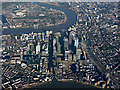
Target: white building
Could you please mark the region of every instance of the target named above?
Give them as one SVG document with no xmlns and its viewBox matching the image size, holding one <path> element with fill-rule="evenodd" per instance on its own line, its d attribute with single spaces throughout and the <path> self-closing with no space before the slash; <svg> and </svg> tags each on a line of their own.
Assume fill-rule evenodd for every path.
<svg viewBox="0 0 120 90">
<path fill-rule="evenodd" d="M 40 52 L 40 45 L 39 43 L 36 47 L 36 54 L 39 54 Z"/>
<path fill-rule="evenodd" d="M 17 16 L 22 16 L 20 17 L 24 16 L 25 13 L 19 12 L 16 13 Z"/>
<path fill-rule="evenodd" d="M 79 39 L 77 37 L 75 40 L 75 45 L 77 49 L 78 47 L 79 43 L 78 45 Z"/>
</svg>

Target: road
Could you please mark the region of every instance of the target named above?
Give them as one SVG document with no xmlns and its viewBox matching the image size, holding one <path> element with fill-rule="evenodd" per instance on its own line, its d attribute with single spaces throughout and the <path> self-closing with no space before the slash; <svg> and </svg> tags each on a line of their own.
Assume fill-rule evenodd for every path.
<svg viewBox="0 0 120 90">
<path fill-rule="evenodd" d="M 101 64 L 99 60 L 100 60 L 99 57 L 95 56 L 91 50 L 90 49 L 89 47 L 87 50 L 87 51 L 89 55 L 89 56 L 93 61 L 97 67 L 101 72 L 103 74 L 105 74 L 105 76 L 109 73 L 110 73 L 110 77 L 113 82 L 117 85 L 119 85 L 120 83 L 113 75 L 104 68 L 103 64 Z"/>
</svg>

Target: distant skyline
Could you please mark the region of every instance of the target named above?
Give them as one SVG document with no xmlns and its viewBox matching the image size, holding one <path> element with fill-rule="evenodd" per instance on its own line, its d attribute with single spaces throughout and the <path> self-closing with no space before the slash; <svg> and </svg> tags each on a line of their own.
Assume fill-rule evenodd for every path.
<svg viewBox="0 0 120 90">
<path fill-rule="evenodd" d="M 5 1 L 1 0 L 0 1 L 3 2 L 57 2 L 55 1 L 60 2 L 119 2 L 119 0 L 3 0 Z"/>
</svg>

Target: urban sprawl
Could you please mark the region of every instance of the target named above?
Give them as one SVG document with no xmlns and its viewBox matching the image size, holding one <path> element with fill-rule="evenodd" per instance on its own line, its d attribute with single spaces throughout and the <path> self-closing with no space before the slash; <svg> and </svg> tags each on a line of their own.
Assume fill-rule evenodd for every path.
<svg viewBox="0 0 120 90">
<path fill-rule="evenodd" d="M 23 88 L 37 84 L 43 83 L 50 82 L 55 78 L 59 81 L 72 81 L 72 80 L 95 86 L 99 88 L 113 88 L 118 89 L 120 85 L 120 81 L 118 80 L 120 76 L 120 38 L 119 36 L 120 32 L 118 28 L 118 3 L 108 2 L 100 3 L 98 2 L 94 3 L 88 2 L 90 3 L 84 2 L 73 2 L 67 3 L 67 2 L 63 4 L 59 3 L 54 3 L 54 5 L 60 5 L 64 7 L 68 8 L 74 11 L 77 15 L 77 22 L 66 30 L 53 33 L 52 30 L 47 31 L 39 33 L 32 32 L 27 34 L 16 35 L 12 34 L 6 35 L 2 35 L 3 41 L 2 39 L 3 56 L 2 63 L 3 61 L 2 68 L 2 86 L 5 90 L 5 88 Z"/>
</svg>

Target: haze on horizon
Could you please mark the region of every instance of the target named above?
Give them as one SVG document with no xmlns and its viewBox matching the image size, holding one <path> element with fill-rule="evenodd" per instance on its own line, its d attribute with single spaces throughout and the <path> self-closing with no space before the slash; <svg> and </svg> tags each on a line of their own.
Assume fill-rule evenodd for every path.
<svg viewBox="0 0 120 90">
<path fill-rule="evenodd" d="M 3 2 L 119 2 L 119 0 L 3 0 L 5 1 L 1 0 L 0 1 Z"/>
</svg>

